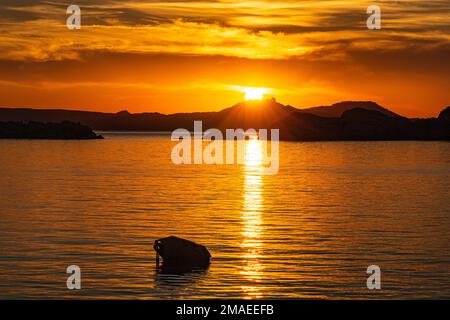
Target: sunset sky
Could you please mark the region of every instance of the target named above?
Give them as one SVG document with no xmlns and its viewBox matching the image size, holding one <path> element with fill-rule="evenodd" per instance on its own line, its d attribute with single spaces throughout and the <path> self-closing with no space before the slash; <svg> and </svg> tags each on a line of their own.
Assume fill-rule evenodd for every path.
<svg viewBox="0 0 450 320">
<path fill-rule="evenodd" d="M 203 1 L 76 0 L 66 1 L 0 0 L 0 107 L 58 108 L 115 112 L 122 110 L 133 112 L 160 112 L 165 113 L 220 110 L 243 100 L 245 87 L 264 88 L 280 102 L 302 108 L 330 104 L 345 100 L 372 100 L 400 114 L 411 117 L 435 116 L 450 103 L 450 1 L 391 1 L 315 1 L 305 0 L 257 1 L 213 0 Z M 80 5 L 82 12 L 82 30 L 68 30 L 66 26 L 66 7 L 73 4 Z M 372 3 L 382 8 L 382 30 L 368 30 L 366 26 L 366 9 Z"/>
</svg>

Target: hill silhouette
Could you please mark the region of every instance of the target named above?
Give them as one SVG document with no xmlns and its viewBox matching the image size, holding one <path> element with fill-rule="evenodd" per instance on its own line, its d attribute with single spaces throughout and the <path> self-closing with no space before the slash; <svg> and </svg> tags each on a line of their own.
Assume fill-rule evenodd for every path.
<svg viewBox="0 0 450 320">
<path fill-rule="evenodd" d="M 299 109 L 281 104 L 272 98 L 260 101 L 248 101 L 240 103 L 218 112 L 182 113 L 167 115 L 159 113 L 150 113 L 132 114 L 126 111 L 122 111 L 118 113 L 107 113 L 61 110 L 16 109 L 0 108 L 0 121 L 33 121 L 56 122 L 66 121 L 79 122 L 89 126 L 95 130 L 108 131 L 172 131 L 179 128 L 193 129 L 194 121 L 199 120 L 203 121 L 203 129 L 218 128 L 222 130 L 239 128 L 246 129 L 280 129 L 280 138 L 284 140 L 303 141 L 332 140 L 450 140 L 450 107 L 440 113 L 439 118 L 421 119 L 409 119 L 401 116 L 372 102 L 341 102 L 328 107 L 321 107 L 306 109 Z"/>
<path fill-rule="evenodd" d="M 344 112 L 354 109 L 359 108 L 369 110 L 377 111 L 390 117 L 399 117 L 399 115 L 387 109 L 382 107 L 376 103 L 371 101 L 346 101 L 338 103 L 329 106 L 323 106 L 304 109 L 299 110 L 302 112 L 316 115 L 324 117 L 333 117 L 338 118 L 342 116 Z"/>
</svg>

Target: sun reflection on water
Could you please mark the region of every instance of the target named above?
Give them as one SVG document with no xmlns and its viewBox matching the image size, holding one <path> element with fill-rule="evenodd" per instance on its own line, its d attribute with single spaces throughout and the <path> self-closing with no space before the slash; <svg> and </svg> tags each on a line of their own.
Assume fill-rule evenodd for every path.
<svg viewBox="0 0 450 320">
<path fill-rule="evenodd" d="M 244 266 L 241 272 L 247 284 L 240 286 L 245 293 L 247 298 L 256 298 L 262 296 L 257 284 L 261 279 L 263 268 L 260 262 L 261 252 L 263 244 L 261 239 L 261 235 L 263 230 L 263 222 L 261 212 L 264 206 L 263 199 L 263 181 L 262 177 L 263 155 L 262 145 L 261 141 L 255 140 L 246 141 L 245 164 L 244 204 L 243 202 L 242 219 L 243 223 L 242 234 L 243 239 L 241 246 L 243 253 Z"/>
</svg>

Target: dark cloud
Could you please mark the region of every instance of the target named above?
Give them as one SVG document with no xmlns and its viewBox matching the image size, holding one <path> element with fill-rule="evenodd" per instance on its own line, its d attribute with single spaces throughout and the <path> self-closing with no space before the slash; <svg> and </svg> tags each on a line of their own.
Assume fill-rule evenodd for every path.
<svg viewBox="0 0 450 320">
<path fill-rule="evenodd" d="M 9 21 L 12 22 L 21 22 L 35 20 L 42 18 L 40 14 L 28 11 L 22 11 L 15 9 L 5 8 L 1 8 L 0 6 L 0 21 L 5 22 Z"/>
</svg>

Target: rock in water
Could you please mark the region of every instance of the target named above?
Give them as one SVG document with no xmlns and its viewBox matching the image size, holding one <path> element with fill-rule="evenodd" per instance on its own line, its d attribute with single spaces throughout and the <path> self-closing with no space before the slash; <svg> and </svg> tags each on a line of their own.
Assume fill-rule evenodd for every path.
<svg viewBox="0 0 450 320">
<path fill-rule="evenodd" d="M 153 246 L 158 255 L 162 257 L 163 262 L 166 266 L 168 265 L 180 267 L 185 266 L 205 267 L 209 265 L 211 255 L 206 247 L 184 239 L 173 236 L 161 239 L 155 241 Z"/>
<path fill-rule="evenodd" d="M 41 139 L 64 140 L 76 140 L 99 139 L 103 139 L 102 135 L 97 135 L 90 127 L 77 123 L 66 121 L 59 123 L 48 123 L 29 121 L 31 122 L 0 122 L 0 139 Z"/>
</svg>

